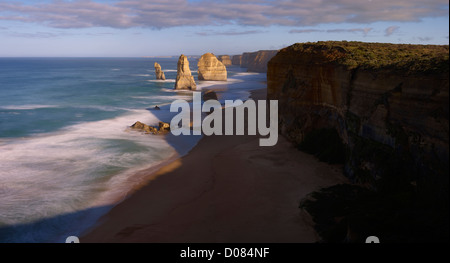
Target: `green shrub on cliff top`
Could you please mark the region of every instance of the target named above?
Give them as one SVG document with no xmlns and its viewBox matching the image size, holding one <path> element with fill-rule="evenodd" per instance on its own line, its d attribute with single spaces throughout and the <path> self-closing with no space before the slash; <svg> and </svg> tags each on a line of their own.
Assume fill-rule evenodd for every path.
<svg viewBox="0 0 450 263">
<path fill-rule="evenodd" d="M 392 68 L 401 70 L 426 72 L 430 71 L 449 72 L 449 45 L 421 45 L 399 44 L 375 43 L 336 41 L 324 41 L 326 42 L 306 43 L 298 43 L 284 49 L 280 52 L 287 52 L 292 51 L 304 53 L 314 53 L 325 59 L 325 62 L 333 62 L 344 65 L 351 69 L 358 67 L 375 69 L 384 68 Z"/>
</svg>

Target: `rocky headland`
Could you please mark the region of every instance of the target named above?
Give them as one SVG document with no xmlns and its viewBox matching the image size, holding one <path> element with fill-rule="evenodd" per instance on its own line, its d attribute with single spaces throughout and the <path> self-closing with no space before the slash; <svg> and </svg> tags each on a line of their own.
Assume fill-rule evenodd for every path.
<svg viewBox="0 0 450 263">
<path fill-rule="evenodd" d="M 276 55 L 278 51 L 276 50 L 260 50 L 262 51 L 252 52 L 247 52 L 243 53 L 241 58 L 240 65 L 243 68 L 247 68 L 248 73 L 249 72 L 254 72 L 263 73 L 267 72 L 268 66 L 267 66 L 269 61 Z"/>
<path fill-rule="evenodd" d="M 448 223 L 442 223 L 448 218 L 449 150 L 449 46 L 402 45 L 354 42 L 319 42 L 292 45 L 279 51 L 268 63 L 268 99 L 279 100 L 279 125 L 281 134 L 301 149 L 315 154 L 319 159 L 329 162 L 340 162 L 344 164 L 344 174 L 364 190 L 337 188 L 333 190 L 328 189 L 303 204 L 314 215 L 320 229 L 319 233 L 329 241 L 361 241 L 366 231 L 370 229 L 386 234 L 385 240 L 398 241 L 426 240 L 429 236 L 442 237 L 442 232 L 448 236 Z M 323 214 L 330 201 L 337 202 L 339 198 L 343 199 L 341 210 L 335 213 Z M 407 227 L 420 229 L 430 227 L 430 232 L 422 235 L 417 235 L 420 230 L 409 232 L 398 227 L 406 222 Z M 345 220 L 330 224 L 328 220 L 340 214 Z M 245 58 L 251 56 L 243 54 L 243 63 L 248 63 Z"/>
<path fill-rule="evenodd" d="M 232 57 L 232 65 L 234 65 L 241 66 L 242 56 L 243 55 L 235 55 L 233 56 Z"/>
</svg>

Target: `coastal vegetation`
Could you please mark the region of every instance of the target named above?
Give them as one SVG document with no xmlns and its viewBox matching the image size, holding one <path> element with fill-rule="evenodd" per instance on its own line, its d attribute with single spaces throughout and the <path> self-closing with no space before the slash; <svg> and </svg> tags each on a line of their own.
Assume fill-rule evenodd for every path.
<svg viewBox="0 0 450 263">
<path fill-rule="evenodd" d="M 378 69 L 387 67 L 410 72 L 424 72 L 437 70 L 449 72 L 449 45 L 420 45 L 400 44 L 372 43 L 349 41 L 321 41 L 313 43 L 297 43 L 281 51 L 288 52 L 293 51 L 304 54 L 319 53 L 329 60 L 348 67 L 350 69 L 358 67 L 369 69 Z"/>
<path fill-rule="evenodd" d="M 449 45 L 419 45 L 333 41 L 310 43 L 298 43 L 283 49 L 268 63 L 268 98 L 280 100 L 280 132 L 301 150 L 313 154 L 321 161 L 342 164 L 343 172 L 352 184 L 329 187 L 313 193 L 302 201 L 300 207 L 312 216 L 317 231 L 324 242 L 364 242 L 366 237 L 375 235 L 385 242 L 428 242 L 448 240 L 449 198 L 448 134 L 449 114 Z"/>
</svg>

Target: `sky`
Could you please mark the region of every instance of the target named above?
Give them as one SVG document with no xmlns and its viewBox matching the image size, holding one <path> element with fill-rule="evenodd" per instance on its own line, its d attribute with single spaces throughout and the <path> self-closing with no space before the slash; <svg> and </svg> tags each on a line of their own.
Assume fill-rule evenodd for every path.
<svg viewBox="0 0 450 263">
<path fill-rule="evenodd" d="M 8 1 L 0 0 L 0 57 L 131 57 L 154 56 L 200 55 L 207 52 L 234 55 L 257 50 L 278 49 L 300 42 L 311 42 L 331 40 L 419 44 L 449 44 L 449 0 L 277 0 L 215 0 L 139 0 L 60 0 L 32 1 L 28 0 Z"/>
</svg>

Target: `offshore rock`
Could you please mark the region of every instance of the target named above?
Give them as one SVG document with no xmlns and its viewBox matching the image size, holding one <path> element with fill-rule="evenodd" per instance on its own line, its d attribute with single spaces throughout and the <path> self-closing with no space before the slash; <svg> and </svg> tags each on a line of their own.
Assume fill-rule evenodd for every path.
<svg viewBox="0 0 450 263">
<path fill-rule="evenodd" d="M 154 68 L 155 66 L 155 71 L 156 79 L 159 80 L 166 80 L 165 75 L 161 68 L 160 64 L 159 64 L 156 62 L 155 61 Z"/>
<path fill-rule="evenodd" d="M 227 79 L 227 71 L 225 65 L 217 59 L 215 55 L 211 53 L 207 53 L 203 55 L 202 56 L 198 62 L 198 80 L 215 81 L 226 81 Z"/>
<path fill-rule="evenodd" d="M 219 58 L 218 58 L 220 62 L 221 62 L 226 66 L 231 66 L 232 64 L 232 63 L 231 59 L 229 55 L 220 55 Z"/>
<path fill-rule="evenodd" d="M 175 89 L 178 90 L 185 89 L 192 90 L 196 90 L 196 84 L 189 67 L 189 62 L 186 56 L 182 54 L 179 59 L 177 65 L 177 76 L 175 84 Z"/>
<path fill-rule="evenodd" d="M 150 126 L 139 121 L 136 122 L 136 123 L 129 127 L 132 128 L 130 129 L 137 130 L 143 132 L 144 132 L 147 134 L 155 134 L 153 135 L 160 134 L 165 134 L 168 132 L 170 132 L 170 124 L 168 123 L 163 122 L 159 122 L 159 126 L 158 128 L 156 127 Z"/>
<path fill-rule="evenodd" d="M 160 122 L 159 123 L 159 132 L 165 133 L 163 132 L 169 132 L 170 130 L 170 123 Z"/>
<path fill-rule="evenodd" d="M 138 121 L 130 127 L 132 128 L 130 129 L 138 130 L 146 133 L 147 134 L 156 134 L 158 133 L 158 129 L 154 127 L 152 127 L 146 124 L 142 123 L 139 121 Z"/>
</svg>

